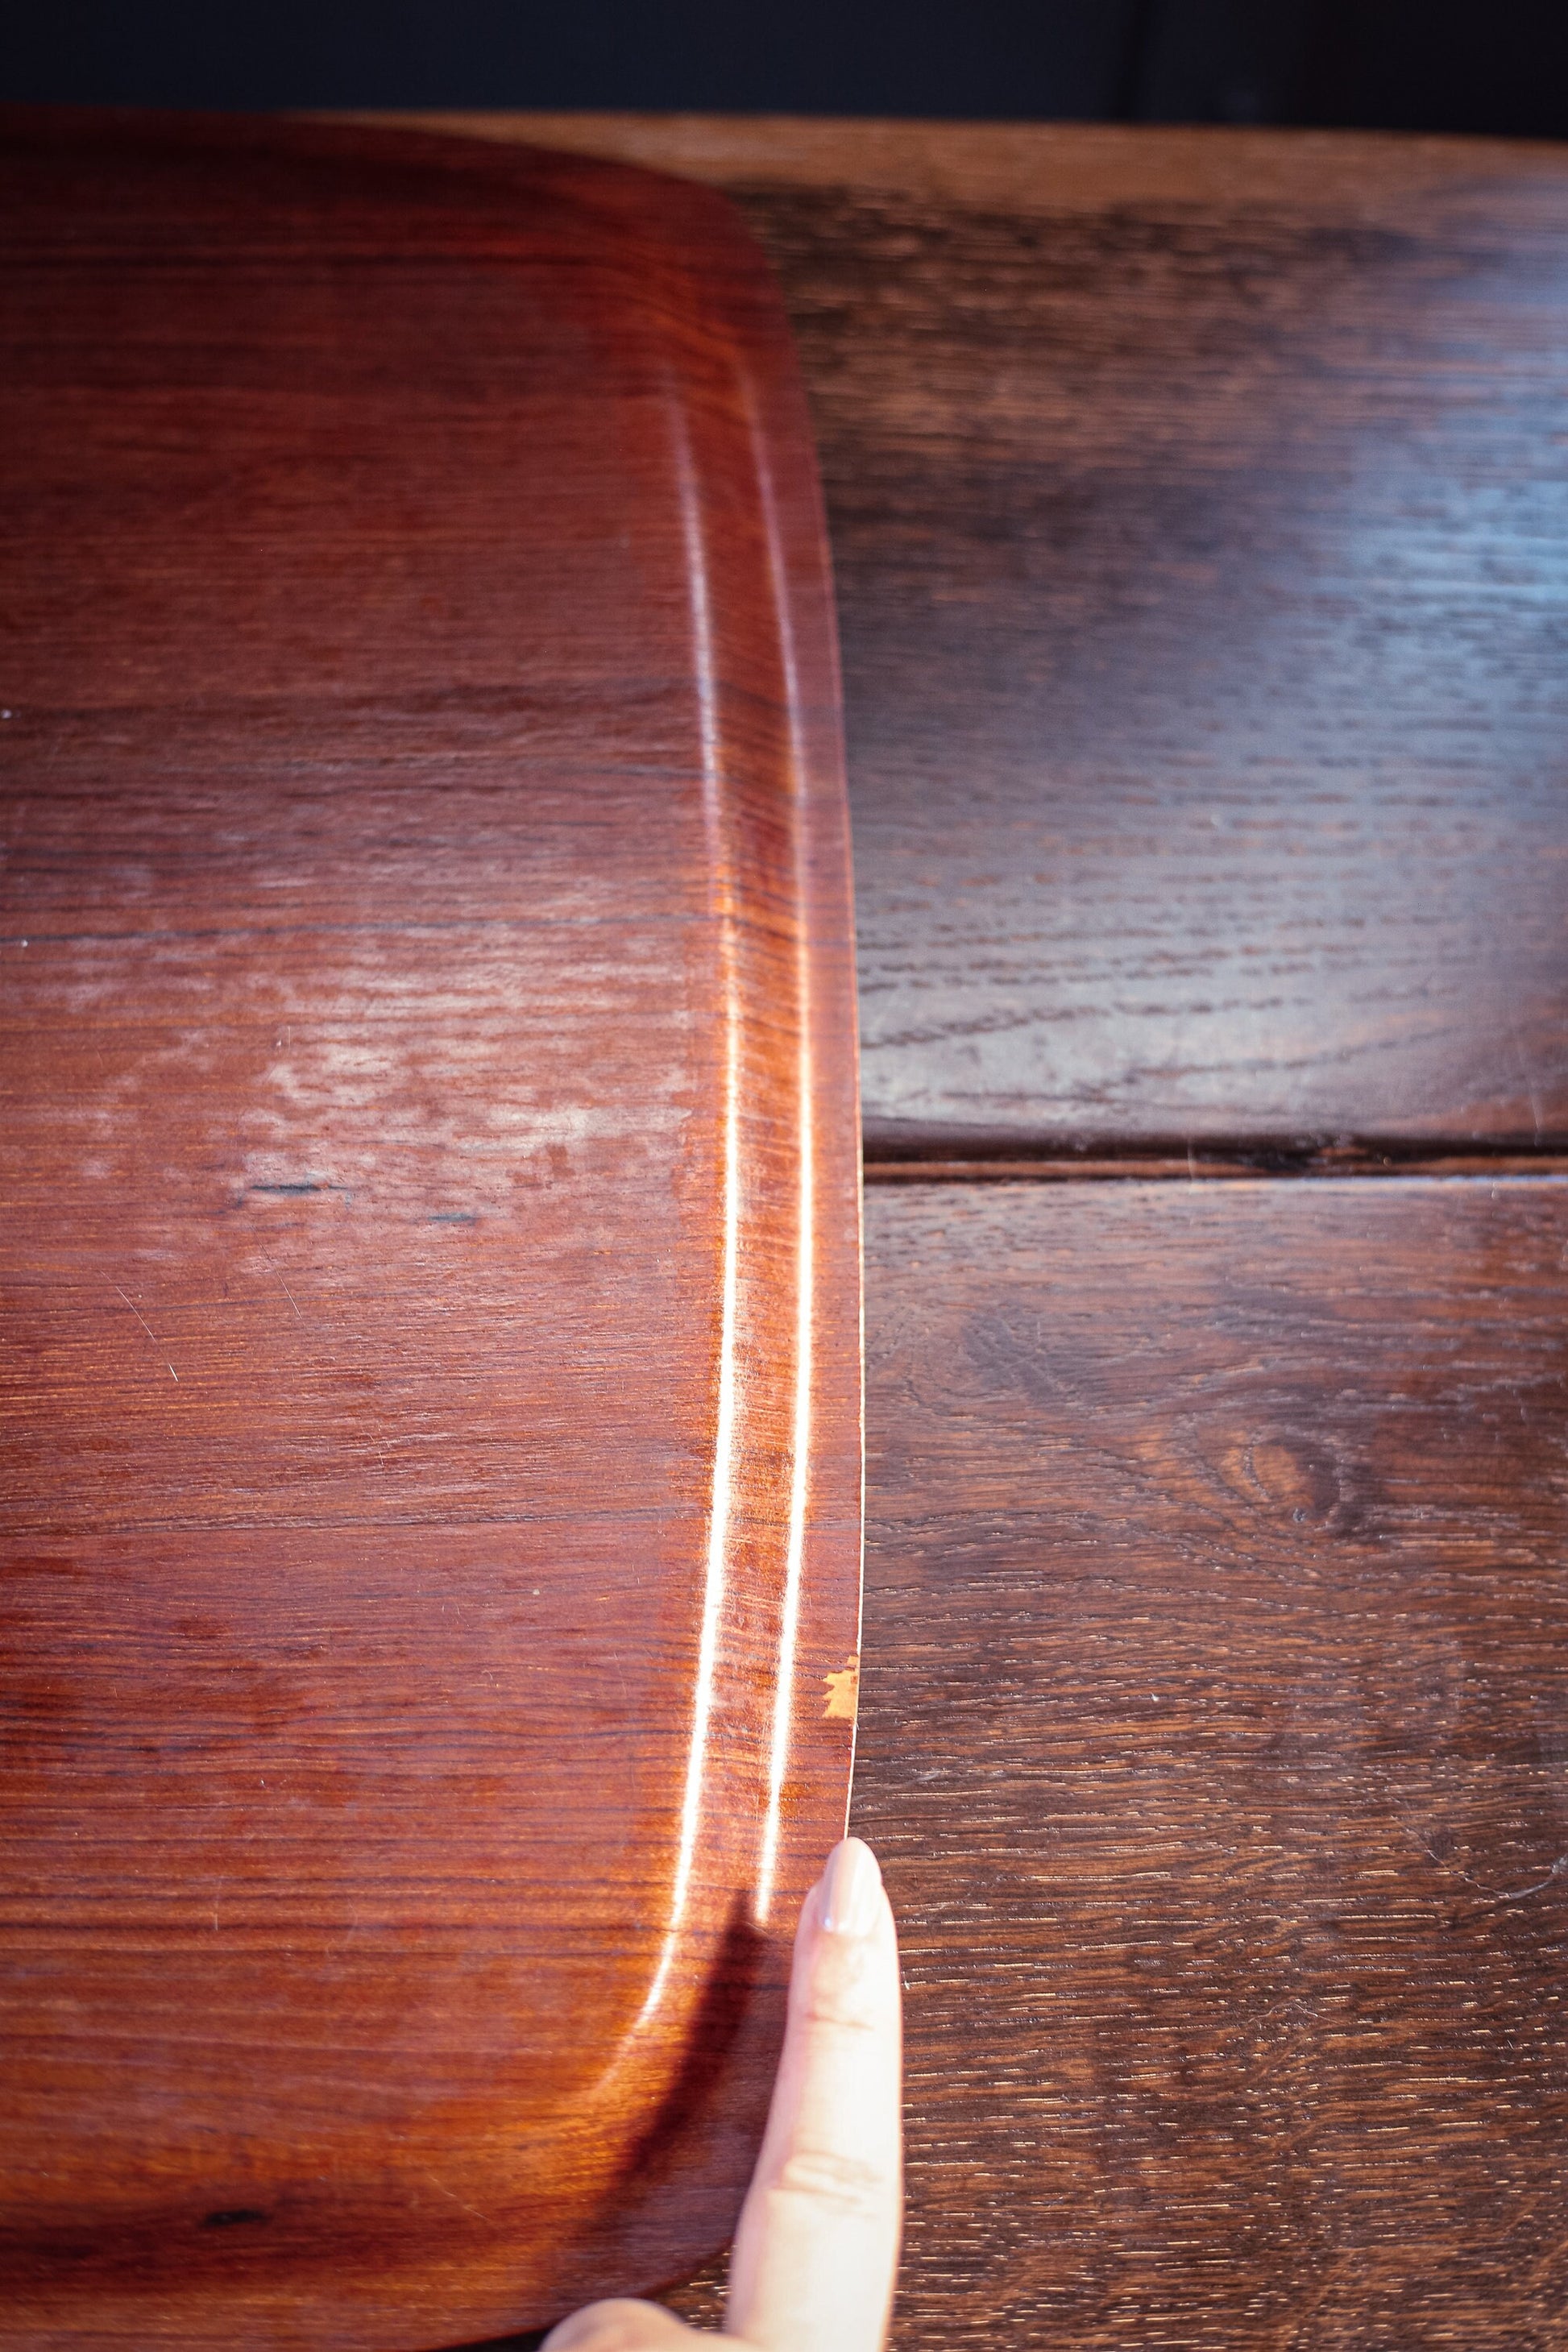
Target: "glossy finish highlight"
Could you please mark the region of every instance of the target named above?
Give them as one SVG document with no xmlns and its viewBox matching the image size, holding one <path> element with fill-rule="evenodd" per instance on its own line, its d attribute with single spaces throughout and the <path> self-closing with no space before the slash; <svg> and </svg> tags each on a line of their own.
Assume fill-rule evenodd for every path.
<svg viewBox="0 0 1568 2352">
<path fill-rule="evenodd" d="M 0 2283 L 11 2340 L 31 2344 L 431 2346 L 500 2335 L 687 2270 L 729 2232 L 763 2115 L 795 1908 L 843 1824 L 854 1727 L 837 1699 L 858 1640 L 860 1494 L 858 1143 L 848 868 L 832 621 L 816 477 L 786 329 L 765 267 L 721 198 L 615 165 L 320 127 L 17 119 L 0 156 L 7 604 L 4 698 L 6 1424 L 4 1613 L 10 1680 L 0 1968 L 7 2080 Z"/>
</svg>

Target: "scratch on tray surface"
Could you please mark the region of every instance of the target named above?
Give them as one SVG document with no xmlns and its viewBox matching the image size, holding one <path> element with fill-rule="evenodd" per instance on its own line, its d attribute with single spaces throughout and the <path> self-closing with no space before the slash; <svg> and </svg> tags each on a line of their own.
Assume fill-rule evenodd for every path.
<svg viewBox="0 0 1568 2352">
<path fill-rule="evenodd" d="M 161 1350 L 161 1345 L 145 1318 L 122 1289 L 116 1284 L 115 1288 L 123 1302 L 132 1313 L 153 1345 Z M 178 1385 L 178 1375 L 172 1363 L 164 1358 L 172 1380 Z"/>
<path fill-rule="evenodd" d="M 433 2174 L 426 2171 L 423 2176 L 430 2185 L 442 2196 L 488 2226 L 491 2226 L 490 2218 L 445 2187 Z"/>
<path fill-rule="evenodd" d="M 269 1258 L 263 1254 L 262 1262 L 288 1302 L 297 1320 L 303 1320 L 296 1300 L 279 1270 Z"/>
</svg>

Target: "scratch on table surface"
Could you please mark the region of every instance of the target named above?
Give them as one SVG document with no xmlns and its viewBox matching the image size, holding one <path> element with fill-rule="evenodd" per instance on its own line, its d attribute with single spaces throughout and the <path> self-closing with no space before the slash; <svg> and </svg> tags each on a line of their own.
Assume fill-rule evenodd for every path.
<svg viewBox="0 0 1568 2352">
<path fill-rule="evenodd" d="M 117 1293 L 134 1316 L 152 1342 L 162 1352 L 161 1344 L 140 1311 L 123 1290 L 116 1284 Z M 165 1356 L 164 1360 L 172 1380 L 178 1385 L 179 1377 L 171 1362 Z"/>
<path fill-rule="evenodd" d="M 1568 1869 L 1568 1853 L 1562 1854 L 1552 1863 L 1544 1876 L 1523 1887 L 1510 1889 L 1489 1886 L 1455 1861 L 1437 1853 L 1420 1834 L 1405 1824 L 1407 1833 L 1419 1849 L 1438 1868 L 1458 1877 L 1485 1901 L 1500 1903 L 1515 1903 L 1524 1901 L 1549 1890 Z"/>
<path fill-rule="evenodd" d="M 1544 1135 L 1542 1108 L 1537 1089 L 1527 1064 L 1516 1018 L 1510 1008 L 1508 1018 L 1510 1037 L 1521 1076 L 1525 1088 L 1533 1121 L 1535 1141 L 1539 1144 Z"/>
<path fill-rule="evenodd" d="M 1521 1901 L 1547 1891 L 1568 1868 L 1568 1854 L 1563 1854 L 1554 1861 L 1543 1878 L 1526 1887 L 1500 1893 L 1492 1899 L 1510 1903 Z"/>
</svg>

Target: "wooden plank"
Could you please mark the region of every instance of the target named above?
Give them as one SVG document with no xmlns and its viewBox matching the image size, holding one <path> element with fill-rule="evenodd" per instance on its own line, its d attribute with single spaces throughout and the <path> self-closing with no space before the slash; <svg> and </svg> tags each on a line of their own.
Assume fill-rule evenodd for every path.
<svg viewBox="0 0 1568 2352">
<path fill-rule="evenodd" d="M 29 2345 L 424 2346 L 498 2334 L 691 2266 L 731 2227 L 769 2091 L 795 1912 L 844 1817 L 852 1727 L 826 1717 L 825 1680 L 857 1646 L 860 1477 L 857 1130 L 847 830 L 823 534 L 804 409 L 775 289 L 731 209 L 709 192 L 603 165 L 374 133 L 14 121 L 0 157 L 0 458 L 5 487 L 3 777 L 5 1473 L 0 1510 L 7 1755 L 0 1856 L 5 2324 Z"/>
<path fill-rule="evenodd" d="M 897 1188 L 868 1198 L 868 1505 L 865 1676 L 854 1822 L 882 1854 L 906 1948 L 910 2213 L 898 2352 L 977 2348 L 1462 2344 L 1475 2352 L 1555 2343 L 1568 2296 L 1568 2049 L 1561 1955 L 1568 1924 L 1568 1591 L 1562 1576 L 1568 1490 L 1568 1185 L 1521 1181 Z"/>
<path fill-rule="evenodd" d="M 1563 1148 L 1568 1138 L 1567 482 L 1560 450 L 1568 341 L 1568 161 L 1558 148 L 1322 134 L 494 116 L 466 127 L 637 156 L 735 191 L 781 271 L 808 380 L 829 503 L 841 621 L 857 856 L 866 1137 L 871 1154 L 1264 1144 L 1287 1158 L 1325 1142 Z"/>
</svg>

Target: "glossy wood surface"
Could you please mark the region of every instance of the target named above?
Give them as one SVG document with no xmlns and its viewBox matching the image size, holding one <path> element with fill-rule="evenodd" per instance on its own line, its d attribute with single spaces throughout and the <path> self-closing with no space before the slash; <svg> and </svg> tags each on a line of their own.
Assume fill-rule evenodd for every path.
<svg viewBox="0 0 1568 2352">
<path fill-rule="evenodd" d="M 1550 2352 L 1568 2308 L 1568 1183 L 1547 1181 L 909 1187 L 867 1196 L 868 1559 L 856 1828 L 876 1843 L 903 1927 L 910 2214 L 895 2344 L 904 2352 L 955 2347 L 1465 2347 Z"/>
<path fill-rule="evenodd" d="M 315 128 L 9 121 L 0 170 L 5 1039 L 5 1810 L 0 1839 L 4 2333 L 17 2344 L 421 2347 L 494 2335 L 689 2268 L 728 2233 L 762 2118 L 795 1909 L 843 1820 L 853 1726 L 828 1704 L 857 1639 L 859 1519 L 858 1267 L 851 939 L 835 661 L 815 471 L 784 320 L 762 260 L 721 198 L 611 166 Z"/>
<path fill-rule="evenodd" d="M 1568 363 L 1568 159 L 1561 149 L 1472 141 L 1185 131 L 535 118 L 537 135 L 669 163 L 735 193 L 780 270 L 807 377 L 827 493 L 841 618 L 858 875 L 865 1128 L 870 1154 L 1255 1148 L 1290 1160 L 1329 1143 L 1369 1152 L 1479 1139 L 1531 1150 L 1568 1146 L 1568 667 L 1563 656 L 1568 531 L 1562 388 Z M 526 116 L 472 126 L 513 137 Z"/>
</svg>

